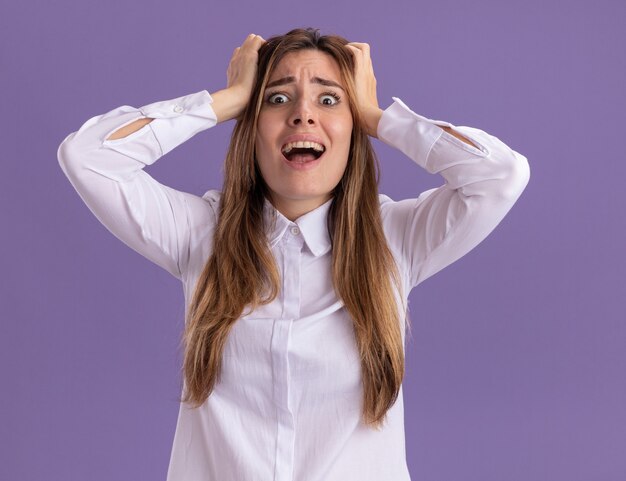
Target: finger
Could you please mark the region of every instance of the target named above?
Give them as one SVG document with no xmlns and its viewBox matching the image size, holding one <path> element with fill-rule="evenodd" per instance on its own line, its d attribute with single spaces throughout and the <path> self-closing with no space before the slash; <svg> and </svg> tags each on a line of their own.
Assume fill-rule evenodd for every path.
<svg viewBox="0 0 626 481">
<path fill-rule="evenodd" d="M 356 61 L 359 62 L 363 59 L 363 54 L 362 50 L 352 45 L 345 45 L 352 54 Z"/>
<path fill-rule="evenodd" d="M 346 45 L 351 46 L 357 48 L 365 53 L 369 53 L 371 49 L 370 48 L 369 44 L 361 42 L 351 42 Z"/>
<path fill-rule="evenodd" d="M 346 46 L 350 51 L 357 62 L 367 64 L 370 59 L 369 52 L 363 50 L 363 49 L 356 47 L 353 45 L 346 45 Z"/>
<path fill-rule="evenodd" d="M 259 35 L 255 35 L 255 36 L 252 40 L 251 46 L 254 50 L 258 51 L 261 46 L 267 42 Z"/>
<path fill-rule="evenodd" d="M 256 35 L 254 34 L 249 34 L 244 40 L 241 45 L 238 49 L 246 49 L 251 44 L 254 39 Z"/>
<path fill-rule="evenodd" d="M 249 44 L 253 44 L 264 43 L 265 41 L 260 35 L 254 34 L 249 34 L 247 38 L 245 39 L 244 44 L 249 43 Z"/>
<path fill-rule="evenodd" d="M 266 41 L 259 35 L 254 34 L 250 34 L 245 40 L 241 46 L 242 50 L 250 52 L 257 52 L 260 48 Z"/>
</svg>

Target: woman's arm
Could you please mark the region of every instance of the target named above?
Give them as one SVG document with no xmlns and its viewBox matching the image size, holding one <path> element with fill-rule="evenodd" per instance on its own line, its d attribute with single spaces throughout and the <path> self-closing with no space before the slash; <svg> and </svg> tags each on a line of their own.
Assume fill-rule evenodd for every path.
<svg viewBox="0 0 626 481">
<path fill-rule="evenodd" d="M 359 109 L 366 123 L 369 134 L 398 149 L 430 173 L 440 173 L 446 182 L 443 186 L 423 192 L 418 198 L 396 202 L 382 195 L 381 210 L 383 225 L 390 247 L 401 265 L 411 288 L 466 254 L 485 238 L 499 223 L 517 200 L 529 181 L 530 171 L 527 158 L 506 146 L 503 142 L 481 130 L 469 127 L 457 127 L 448 122 L 431 120 L 412 111 L 398 99 L 384 112 L 379 108 L 376 93 L 376 81 L 373 70 L 369 45 L 365 43 L 350 43 L 346 46 L 353 54 L 355 61 L 355 87 Z"/>
<path fill-rule="evenodd" d="M 443 129 L 448 133 L 454 136 L 460 140 L 475 148 L 479 149 L 479 147 L 473 143 L 468 139 L 456 131 L 446 126 L 438 126 Z"/>
<path fill-rule="evenodd" d="M 85 204 L 106 228 L 127 245 L 180 279 L 187 261 L 189 238 L 189 205 L 198 205 L 200 199 L 190 194 L 181 192 L 161 184 L 144 171 L 145 167 L 155 162 L 164 155 L 199 132 L 215 125 L 215 115 L 211 107 L 211 96 L 206 90 L 193 94 L 136 108 L 125 105 L 90 119 L 76 131 L 66 137 L 58 148 L 57 155 L 61 168 Z"/>
<path fill-rule="evenodd" d="M 126 126 L 119 129 L 109 136 L 106 140 L 116 140 L 127 136 L 133 133 L 154 120 L 155 119 L 149 118 L 142 118 Z"/>
<path fill-rule="evenodd" d="M 87 206 L 107 229 L 129 246 L 180 279 L 189 259 L 190 230 L 192 225 L 199 223 L 205 226 L 215 222 L 215 213 L 197 196 L 175 190 L 156 181 L 144 169 L 199 132 L 238 115 L 248 102 L 257 67 L 257 50 L 264 41 L 260 36 L 251 35 L 234 52 L 227 72 L 229 85 L 212 96 L 206 90 L 178 98 L 153 103 L 140 108 L 124 105 L 104 114 L 93 117 L 64 139 L 57 151 L 58 160 L 63 171 Z"/>
<path fill-rule="evenodd" d="M 469 252 L 493 231 L 519 198 L 529 181 L 530 170 L 527 158 L 511 149 L 499 139 L 479 129 L 463 126 L 455 126 L 447 122 L 428 119 L 410 110 L 401 100 L 394 98 L 394 103 L 385 112 L 378 125 L 378 137 L 384 142 L 400 150 L 429 173 L 440 173 L 445 180 L 444 185 L 421 193 L 417 198 L 395 202 L 387 198 L 380 204 L 383 221 L 390 245 L 403 265 L 411 287 L 415 286 Z M 472 142 L 463 141 L 459 136 L 466 138 Z M 449 134 L 450 129 L 459 135 Z"/>
<path fill-rule="evenodd" d="M 219 123 L 236 117 L 242 109 L 241 104 L 242 94 L 231 87 L 216 92 L 211 94 L 212 100 L 211 106 L 216 116 L 216 122 Z M 109 136 L 106 140 L 115 140 L 126 137 L 140 129 L 154 120 L 151 118 L 143 118 L 134 122 L 119 129 Z"/>
<path fill-rule="evenodd" d="M 379 108 L 377 99 L 376 86 L 377 82 L 374 73 L 370 53 L 370 47 L 368 43 L 350 42 L 346 46 L 352 53 L 355 60 L 356 69 L 355 72 L 355 83 L 357 99 L 357 104 L 367 126 L 369 136 L 378 138 L 378 124 L 383 113 L 383 110 Z M 447 132 L 473 147 L 477 147 L 468 139 L 452 129 L 446 126 L 438 126 Z"/>
</svg>

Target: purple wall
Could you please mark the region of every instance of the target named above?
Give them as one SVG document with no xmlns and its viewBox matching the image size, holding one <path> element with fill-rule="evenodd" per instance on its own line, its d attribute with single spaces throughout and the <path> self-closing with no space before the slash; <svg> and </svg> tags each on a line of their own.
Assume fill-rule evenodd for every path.
<svg viewBox="0 0 626 481">
<path fill-rule="evenodd" d="M 590 2 L 454 0 L 349 3 L 325 0 L 310 3 L 208 2 L 62 2 L 5 2 L 0 17 L 1 52 L 3 173 L 0 177 L 2 216 L 2 320 L 0 324 L 0 480 L 165 480 L 178 408 L 181 356 L 178 345 L 183 323 L 183 295 L 178 281 L 112 237 L 83 204 L 58 166 L 55 152 L 62 139 L 89 118 L 124 104 L 138 106 L 195 92 L 224 88 L 231 51 L 252 31 L 266 37 L 299 26 L 314 26 L 371 45 L 381 107 L 385 109 L 396 95 L 423 116 L 484 129 L 529 158 L 532 178 L 524 194 L 495 231 L 477 248 L 412 291 L 413 334 L 404 384 L 408 462 L 414 481 L 616 481 L 626 479 L 626 333 L 624 303 L 626 291 L 625 159 L 624 150 L 626 3 L 619 1 Z M 197 194 L 221 185 L 221 165 L 233 122 L 199 134 L 147 170 L 162 183 Z M 398 200 L 443 183 L 380 142 L 374 141 L 383 165 L 382 191 Z"/>
</svg>

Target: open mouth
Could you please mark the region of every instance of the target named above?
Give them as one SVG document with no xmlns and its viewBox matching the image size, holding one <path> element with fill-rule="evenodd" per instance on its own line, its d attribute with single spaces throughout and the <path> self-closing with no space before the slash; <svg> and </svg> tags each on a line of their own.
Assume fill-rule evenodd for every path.
<svg viewBox="0 0 626 481">
<path fill-rule="evenodd" d="M 313 161 L 319 159 L 325 151 L 325 147 L 321 144 L 315 142 L 303 141 L 296 142 L 292 142 L 285 145 L 281 150 L 284 157 L 290 162 L 303 163 Z"/>
</svg>

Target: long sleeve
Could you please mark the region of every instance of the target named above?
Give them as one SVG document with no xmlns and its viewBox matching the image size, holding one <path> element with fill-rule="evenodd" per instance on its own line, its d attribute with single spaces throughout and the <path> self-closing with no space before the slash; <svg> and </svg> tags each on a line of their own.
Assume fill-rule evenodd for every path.
<svg viewBox="0 0 626 481">
<path fill-rule="evenodd" d="M 196 134 L 215 125 L 216 117 L 211 105 L 212 99 L 207 90 L 199 92 L 169 100 L 157 102 L 138 108 L 125 105 L 87 120 L 79 129 L 66 137 L 58 148 L 57 155 L 61 168 L 79 195 L 91 211 L 108 230 L 134 250 L 181 279 L 189 259 L 189 204 L 197 201 L 196 196 L 162 185 L 143 169 Z M 145 116 L 154 120 L 129 136 L 115 140 L 105 140 L 116 130 Z"/>
<path fill-rule="evenodd" d="M 448 122 L 429 119 L 411 111 L 400 99 L 393 97 L 394 103 L 384 111 L 378 126 L 378 139 L 402 152 L 428 172 L 441 174 L 445 180 L 444 185 L 421 193 L 417 198 L 395 202 L 385 196 L 381 206 L 384 227 L 391 249 L 399 259 L 409 283 L 412 288 L 469 252 L 493 231 L 519 198 L 530 178 L 530 169 L 526 157 L 514 151 L 497 138 L 479 129 L 465 126 L 455 126 Z M 439 125 L 450 127 L 472 141 L 478 148 L 473 147 L 443 130 Z"/>
</svg>

